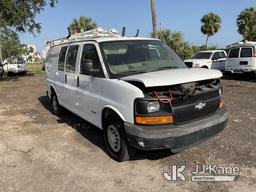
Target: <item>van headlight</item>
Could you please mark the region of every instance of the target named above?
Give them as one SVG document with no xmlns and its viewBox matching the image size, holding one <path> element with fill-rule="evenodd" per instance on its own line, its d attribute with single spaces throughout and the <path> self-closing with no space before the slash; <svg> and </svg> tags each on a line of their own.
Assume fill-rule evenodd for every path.
<svg viewBox="0 0 256 192">
<path fill-rule="evenodd" d="M 151 101 L 147 103 L 147 111 L 150 113 L 156 112 L 160 110 L 160 105 L 158 101 Z"/>
</svg>

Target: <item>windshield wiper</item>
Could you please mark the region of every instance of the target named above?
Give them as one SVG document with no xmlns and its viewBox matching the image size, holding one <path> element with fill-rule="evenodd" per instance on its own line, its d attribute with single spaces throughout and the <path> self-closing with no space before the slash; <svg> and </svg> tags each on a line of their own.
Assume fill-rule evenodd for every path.
<svg viewBox="0 0 256 192">
<path fill-rule="evenodd" d="M 160 67 L 155 70 L 159 70 L 170 69 L 175 69 L 179 67 L 170 66 L 166 66 L 164 67 Z"/>
<path fill-rule="evenodd" d="M 146 71 L 142 71 L 131 70 L 129 71 L 124 72 L 118 74 L 120 75 L 123 75 L 136 74 L 146 73 Z"/>
</svg>

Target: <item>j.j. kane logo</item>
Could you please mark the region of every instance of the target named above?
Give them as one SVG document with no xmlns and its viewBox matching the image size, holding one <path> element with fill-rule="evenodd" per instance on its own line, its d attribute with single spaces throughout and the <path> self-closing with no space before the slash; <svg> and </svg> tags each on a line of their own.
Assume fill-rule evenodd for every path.
<svg viewBox="0 0 256 192">
<path fill-rule="evenodd" d="M 239 167 L 221 166 L 215 165 L 217 164 L 209 165 L 204 165 L 196 164 L 192 167 L 191 176 L 191 181 L 197 182 L 204 181 L 214 181 L 214 182 L 218 181 L 222 181 L 229 182 L 238 180 L 240 171 Z M 163 171 L 162 172 L 162 177 L 165 181 L 172 182 L 176 182 L 189 181 L 189 177 L 187 176 L 186 169 L 188 168 L 188 164 L 184 163 L 179 163 L 181 164 L 170 164 L 168 169 Z"/>
</svg>

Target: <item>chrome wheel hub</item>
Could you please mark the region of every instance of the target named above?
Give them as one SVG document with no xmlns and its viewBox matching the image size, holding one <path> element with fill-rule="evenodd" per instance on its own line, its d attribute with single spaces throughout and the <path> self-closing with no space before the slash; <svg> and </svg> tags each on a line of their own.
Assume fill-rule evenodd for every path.
<svg viewBox="0 0 256 192">
<path fill-rule="evenodd" d="M 111 148 L 114 152 L 119 152 L 121 147 L 120 137 L 119 133 L 117 129 L 114 125 L 109 125 L 109 126 L 107 130 L 107 136 L 108 142 Z"/>
</svg>

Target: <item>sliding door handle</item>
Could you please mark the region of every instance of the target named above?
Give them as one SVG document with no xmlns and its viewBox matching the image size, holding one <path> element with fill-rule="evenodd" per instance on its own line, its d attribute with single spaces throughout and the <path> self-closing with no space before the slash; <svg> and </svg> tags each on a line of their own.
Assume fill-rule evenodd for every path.
<svg viewBox="0 0 256 192">
<path fill-rule="evenodd" d="M 67 81 L 67 74 L 65 74 L 65 81 L 64 79 L 66 85 Z"/>
<path fill-rule="evenodd" d="M 79 76 L 77 76 L 76 79 L 77 83 L 77 87 L 81 86 L 78 84 L 80 83 L 79 80 Z"/>
</svg>

